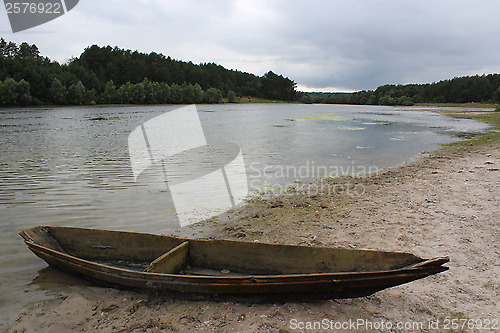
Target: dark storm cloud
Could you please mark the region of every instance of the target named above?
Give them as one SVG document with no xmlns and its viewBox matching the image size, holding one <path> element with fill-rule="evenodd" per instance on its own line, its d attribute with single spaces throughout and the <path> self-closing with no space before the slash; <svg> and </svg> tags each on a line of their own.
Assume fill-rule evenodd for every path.
<svg viewBox="0 0 500 333">
<path fill-rule="evenodd" d="M 308 73 L 298 73 L 294 76 L 299 82 L 312 87 L 332 86 L 353 89 L 371 89 L 381 84 L 388 83 L 426 82 L 447 78 L 451 76 L 472 74 L 500 70 L 498 58 L 500 47 L 494 41 L 499 33 L 500 24 L 494 18 L 500 7 L 500 2 L 490 1 L 467 2 L 463 1 L 361 1 L 341 2 L 311 1 L 307 9 L 293 1 L 294 6 L 289 7 L 286 16 L 292 19 L 287 23 L 294 30 L 289 35 L 288 43 L 301 43 L 308 46 L 307 53 L 295 55 L 298 63 L 310 63 L 316 68 Z"/>
<path fill-rule="evenodd" d="M 60 61 L 79 55 L 84 47 L 93 44 L 110 45 L 147 52 L 156 51 L 175 58 L 195 62 L 216 62 L 228 67 L 261 75 L 270 70 L 292 78 L 303 87 L 346 90 L 374 89 L 379 85 L 389 83 L 431 82 L 456 76 L 500 72 L 500 51 L 498 14 L 500 10 L 500 1 L 490 0 L 465 1 L 461 0 L 358 0 L 354 1 L 314 0 L 219 0 L 211 1 L 197 0 L 155 1 L 109 0 L 105 1 L 85 0 L 67 15 L 40 27 L 16 34 L 3 34 L 5 38 L 18 42 L 26 41 L 38 44 L 43 54 Z M 3 22 L 0 30 L 7 31 L 8 27 Z"/>
</svg>

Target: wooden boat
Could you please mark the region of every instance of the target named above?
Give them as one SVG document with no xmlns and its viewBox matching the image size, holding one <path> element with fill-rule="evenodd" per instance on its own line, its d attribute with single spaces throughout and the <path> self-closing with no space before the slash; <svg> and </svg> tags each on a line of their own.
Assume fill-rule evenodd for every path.
<svg viewBox="0 0 500 333">
<path fill-rule="evenodd" d="M 425 260 L 408 253 L 317 247 L 282 245 L 224 240 L 197 240 L 150 234 L 77 228 L 38 226 L 20 233 L 28 247 L 39 257 L 55 268 L 110 286 L 132 289 L 143 289 L 181 293 L 187 295 L 250 296 L 278 297 L 304 299 L 319 299 L 346 298 L 366 296 L 378 291 L 432 275 L 449 269 L 442 265 L 450 260 L 445 257 Z"/>
</svg>

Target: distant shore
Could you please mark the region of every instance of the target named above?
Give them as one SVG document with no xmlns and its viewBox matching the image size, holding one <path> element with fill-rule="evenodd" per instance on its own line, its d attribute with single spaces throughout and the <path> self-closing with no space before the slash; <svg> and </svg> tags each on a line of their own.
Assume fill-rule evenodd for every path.
<svg viewBox="0 0 500 333">
<path fill-rule="evenodd" d="M 251 241 L 354 248 L 409 252 L 423 257 L 450 256 L 450 271 L 361 298 L 342 300 L 261 304 L 229 301 L 193 301 L 84 285 L 71 286 L 53 300 L 29 306 L 9 328 L 9 332 L 36 331 L 93 331 L 106 332 L 142 330 L 147 332 L 192 331 L 237 331 L 294 332 L 294 323 L 318 322 L 325 319 L 337 322 L 364 320 L 372 323 L 412 323 L 420 328 L 406 331 L 430 331 L 429 323 L 439 323 L 438 331 L 445 330 L 446 320 L 498 320 L 497 295 L 499 286 L 495 263 L 498 259 L 497 245 L 500 241 L 498 230 L 500 199 L 498 195 L 498 181 L 500 174 L 500 112 L 460 112 L 455 115 L 488 120 L 498 131 L 449 145 L 407 164 L 362 177 L 344 177 L 315 181 L 318 191 L 271 198 L 257 197 L 246 205 L 205 223 L 193 225 L 190 230 L 196 237 L 236 239 Z"/>
<path fill-rule="evenodd" d="M 496 109 L 497 104 L 491 103 L 418 103 L 414 105 L 416 106 L 427 107 L 446 107 L 473 108 L 492 109 Z"/>
<path fill-rule="evenodd" d="M 180 106 L 186 104 L 97 104 L 89 105 L 91 104 L 77 105 L 63 105 L 41 104 L 40 105 L 22 106 L 2 106 L 2 108 L 10 109 L 19 108 L 43 108 L 66 107 L 86 107 L 90 108 L 95 107 L 107 107 L 130 106 L 153 106 L 157 105 Z M 407 106 L 407 108 L 416 107 L 428 107 L 447 108 L 490 109 L 494 110 L 497 106 L 497 104 L 491 103 L 418 103 L 413 106 Z M 232 102 L 224 101 L 221 103 L 210 103 L 214 105 L 233 104 L 307 104 L 295 101 L 295 102 L 276 100 L 267 99 L 256 97 L 244 96 L 242 97 L 238 97 L 238 102 Z M 201 105 L 209 105 L 211 104 L 197 103 Z M 327 105 L 340 105 L 338 104 L 324 104 Z M 358 105 L 356 104 L 344 104 L 347 105 Z M 383 105 L 375 105 L 378 106 L 385 106 Z"/>
</svg>

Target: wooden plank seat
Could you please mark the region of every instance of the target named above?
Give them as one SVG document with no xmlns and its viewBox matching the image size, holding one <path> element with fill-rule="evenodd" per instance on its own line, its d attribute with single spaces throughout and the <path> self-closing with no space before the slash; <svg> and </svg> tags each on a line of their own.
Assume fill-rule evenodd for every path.
<svg viewBox="0 0 500 333">
<path fill-rule="evenodd" d="M 149 267 L 145 269 L 145 272 L 155 273 L 170 274 L 177 274 L 185 268 L 187 264 L 189 246 L 189 242 L 185 241 L 172 249 L 166 253 L 157 258 L 150 263 Z"/>
</svg>

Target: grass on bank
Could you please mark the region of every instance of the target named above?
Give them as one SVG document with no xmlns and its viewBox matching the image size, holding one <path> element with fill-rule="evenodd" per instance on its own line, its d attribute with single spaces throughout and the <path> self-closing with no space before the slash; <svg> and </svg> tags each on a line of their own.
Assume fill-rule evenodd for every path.
<svg viewBox="0 0 500 333">
<path fill-rule="evenodd" d="M 496 111 L 454 111 L 452 112 L 446 112 L 446 114 L 452 116 L 456 117 L 474 119 L 486 122 L 492 126 L 489 133 L 481 135 L 474 136 L 473 138 L 459 141 L 448 144 L 442 145 L 446 147 L 463 148 L 472 148 L 479 147 L 484 145 L 493 144 L 500 144 L 500 112 Z"/>
</svg>

